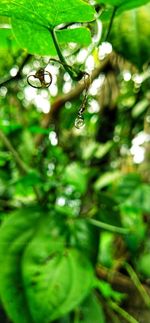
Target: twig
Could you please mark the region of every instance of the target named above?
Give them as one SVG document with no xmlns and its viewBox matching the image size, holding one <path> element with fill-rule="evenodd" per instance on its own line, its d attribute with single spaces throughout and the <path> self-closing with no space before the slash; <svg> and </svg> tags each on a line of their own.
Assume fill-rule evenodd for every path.
<svg viewBox="0 0 150 323">
<path fill-rule="evenodd" d="M 129 233 L 129 230 L 127 229 L 115 226 L 99 221 L 92 218 L 87 218 L 87 221 L 93 225 L 101 229 L 102 229 L 112 232 L 125 235 Z"/>
<path fill-rule="evenodd" d="M 110 34 L 114 19 L 116 12 L 118 8 L 117 6 L 114 6 L 110 20 L 107 32 L 105 37 L 104 42 L 107 42 Z"/>
<path fill-rule="evenodd" d="M 29 54 L 27 54 L 25 58 L 23 60 L 19 67 L 18 71 L 16 75 L 5 80 L 1 82 L 0 83 L 0 87 L 6 86 L 7 85 L 13 81 L 18 80 L 21 78 L 21 73 L 23 68 L 31 57 L 33 56 Z"/>
<path fill-rule="evenodd" d="M 126 265 L 124 265 L 132 281 L 138 290 L 147 307 L 150 308 L 150 298 L 147 292 L 141 283 L 137 275 L 131 266 L 127 263 L 124 264 Z"/>
<path fill-rule="evenodd" d="M 108 301 L 108 303 L 112 309 L 126 320 L 127 322 L 132 323 L 140 323 L 134 318 L 127 312 L 123 309 L 116 303 L 112 301 Z"/>
<path fill-rule="evenodd" d="M 141 304 L 142 299 L 141 298 L 141 294 L 138 292 L 136 287 L 132 280 L 127 276 L 126 275 L 116 271 L 112 275 L 112 270 L 105 267 L 101 265 L 98 265 L 96 268 L 96 272 L 98 277 L 110 283 L 114 289 L 118 290 L 129 295 L 133 295 L 134 299 L 136 296 L 136 303 Z M 147 294 L 150 292 L 148 286 L 147 286 L 144 284 L 142 284 L 143 288 L 146 290 Z M 137 300 L 138 298 L 138 302 Z"/>
</svg>

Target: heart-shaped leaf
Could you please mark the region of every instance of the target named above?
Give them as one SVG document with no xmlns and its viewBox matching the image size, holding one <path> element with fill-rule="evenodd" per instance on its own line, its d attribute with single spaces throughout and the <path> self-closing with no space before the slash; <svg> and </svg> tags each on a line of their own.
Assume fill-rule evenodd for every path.
<svg viewBox="0 0 150 323">
<path fill-rule="evenodd" d="M 26 21 L 22 21 L 20 25 L 20 20 L 16 18 L 12 18 L 12 23 L 13 31 L 21 47 L 27 49 L 29 53 L 33 54 L 46 55 L 50 55 L 54 56 L 57 55 L 55 47 L 53 42 L 52 37 L 48 29 L 39 25 L 30 22 L 26 23 Z M 79 44 L 83 46 L 88 46 L 91 42 L 91 36 L 90 32 L 87 28 L 83 27 L 79 27 L 81 28 L 59 30 L 59 31 L 56 32 L 57 38 L 60 45 L 65 43 L 67 44 L 70 42 L 74 42 Z"/>
<path fill-rule="evenodd" d="M 68 23 L 81 22 L 85 22 L 90 21 L 94 19 L 95 13 L 94 8 L 90 5 L 81 0 L 69 0 L 69 2 L 64 0 L 43 0 L 39 2 L 34 0 L 20 0 L 16 1 L 12 0 L 1 0 L 0 5 L 0 15 L 4 16 L 8 16 L 12 18 L 12 22 L 14 33 L 19 42 L 22 48 L 26 48 L 29 52 L 33 54 L 48 55 L 56 55 L 56 51 L 50 34 L 50 30 L 61 24 Z M 88 45 L 91 41 L 89 32 L 85 28 L 81 30 L 81 34 L 76 32 L 72 29 L 66 30 L 65 33 L 65 37 L 68 37 L 70 42 L 78 42 L 83 45 Z M 59 34 L 59 40 L 64 39 L 63 30 Z M 65 40 L 68 42 L 68 39 Z"/>
<path fill-rule="evenodd" d="M 95 12 L 92 6 L 86 3 L 82 0 L 75 0 L 77 1 L 71 0 L 68 1 L 64 0 L 43 0 L 39 1 L 33 0 L 16 0 L 18 1 L 10 0 L 1 0 L 0 5 L 0 15 L 12 17 L 15 17 L 19 19 L 21 24 L 21 20 L 28 22 L 35 23 L 48 28 L 51 29 L 63 23 L 84 22 L 90 21 L 94 19 Z"/>
</svg>

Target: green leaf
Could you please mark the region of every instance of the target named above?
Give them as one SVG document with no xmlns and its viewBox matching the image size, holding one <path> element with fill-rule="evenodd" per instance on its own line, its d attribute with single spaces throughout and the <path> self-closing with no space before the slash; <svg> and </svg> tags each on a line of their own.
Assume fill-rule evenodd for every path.
<svg viewBox="0 0 150 323">
<path fill-rule="evenodd" d="M 98 145 L 99 147 L 98 143 L 95 143 L 97 142 L 90 140 L 92 141 L 88 140 L 88 145 L 85 145 L 82 149 L 82 153 L 83 159 L 87 160 L 90 159 L 94 154 L 95 156 L 95 153 L 97 149 Z"/>
<path fill-rule="evenodd" d="M 65 293 L 65 301 L 54 312 L 52 316 L 52 320 L 56 319 L 56 318 L 64 315 L 69 312 L 73 309 L 84 300 L 91 291 L 93 287 L 94 277 L 94 273 L 91 265 L 87 258 L 86 258 L 84 254 L 79 251 L 74 249 L 70 249 L 70 252 L 68 249 L 68 255 L 66 255 L 66 257 L 70 257 L 70 261 L 72 261 L 72 266 L 70 269 L 69 275 L 71 275 L 67 277 L 68 282 L 70 286 L 69 290 L 70 292 L 69 294 Z M 66 278 L 66 270 L 64 273 L 63 282 Z M 59 275 L 62 276 L 62 272 L 59 272 Z M 58 292 L 56 297 L 58 298 Z M 84 280 L 84 285 L 83 283 Z"/>
<path fill-rule="evenodd" d="M 57 53 L 53 42 L 52 37 L 48 29 L 43 26 L 33 22 L 27 21 L 22 20 L 22 22 L 17 18 L 12 18 L 12 25 L 13 31 L 20 46 L 21 47 L 27 50 L 30 54 L 49 55 L 55 56 Z"/>
<path fill-rule="evenodd" d="M 66 243 L 63 233 L 60 233 L 59 227 L 56 227 L 50 219 L 45 220 L 40 224 L 37 233 L 24 253 L 22 265 L 23 271 L 23 279 L 29 306 L 32 315 L 35 322 L 39 323 L 43 322 L 44 323 L 50 322 L 66 314 L 81 303 L 88 294 L 93 286 L 94 273 L 90 262 L 85 255 L 75 248 L 69 248 L 65 247 Z M 42 303 L 41 300 L 45 300 Z"/>
<path fill-rule="evenodd" d="M 150 20 L 149 15 L 150 17 L 150 5 L 148 5 L 137 9 L 125 12 L 114 20 L 113 27 L 110 34 L 109 40 L 112 44 L 115 51 L 120 54 L 126 59 L 140 68 L 149 60 L 150 52 L 150 43 L 146 40 L 150 38 L 150 30 L 149 26 Z"/>
<path fill-rule="evenodd" d="M 115 183 L 115 185 L 113 188 L 113 193 L 115 196 L 115 200 L 120 203 L 124 203 L 132 194 L 136 188 L 140 186 L 141 184 L 141 179 L 139 175 L 140 174 L 134 173 L 129 173 L 129 174 L 121 176 L 119 182 L 117 183 Z"/>
<path fill-rule="evenodd" d="M 144 100 L 139 101 L 134 107 L 132 110 L 132 117 L 135 118 L 139 117 L 147 108 L 149 104 L 149 101 L 146 99 L 142 99 Z"/>
<path fill-rule="evenodd" d="M 2 122 L 2 124 L 0 121 L 0 129 L 3 129 L 1 130 L 5 132 L 3 133 L 10 134 L 11 134 L 16 132 L 22 129 L 22 125 L 18 123 L 11 123 L 13 122 L 6 124 Z"/>
<path fill-rule="evenodd" d="M 110 172 L 107 172 L 103 175 L 100 176 L 95 183 L 95 185 L 94 185 L 96 190 L 98 190 L 102 188 L 111 184 L 121 177 L 121 172 L 119 171 L 114 171 Z"/>
<path fill-rule="evenodd" d="M 35 230 L 37 222 L 42 214 L 40 209 L 36 207 L 25 207 L 14 212 L 9 216 L 5 217 L 0 229 L 0 293 L 0 297 L 6 312 L 13 322 L 18 323 L 26 323 L 30 322 L 32 323 L 32 319 L 29 312 L 26 298 L 23 289 L 21 270 L 20 271 L 21 256 L 23 251 Z"/>
<path fill-rule="evenodd" d="M 129 229 L 130 229 L 130 233 L 125 237 L 126 242 L 130 251 L 133 252 L 137 251 L 145 237 L 146 227 L 145 223 L 144 223 L 142 214 L 140 210 L 135 206 L 137 205 L 129 205 L 125 203 L 125 204 L 121 206 L 121 210 L 122 222 L 125 227 Z"/>
<path fill-rule="evenodd" d="M 70 232 L 70 236 L 71 246 L 76 248 L 81 251 L 95 264 L 97 257 L 98 250 L 99 244 L 99 229 L 95 228 L 97 227 L 92 226 L 88 223 L 86 219 L 77 219 L 77 217 L 74 221 L 72 220 L 70 221 L 69 226 Z"/>
<path fill-rule="evenodd" d="M 41 127 L 36 125 L 33 125 L 29 127 L 28 130 L 33 134 L 42 134 L 49 135 L 50 131 L 52 131 L 52 129 L 50 128 L 46 129 L 48 128 Z"/>
<path fill-rule="evenodd" d="M 113 247 L 114 241 L 114 234 L 107 232 L 103 232 L 101 233 L 100 242 L 99 251 L 99 255 L 98 259 L 100 263 L 101 264 L 106 267 L 113 267 L 114 259 L 114 245 Z"/>
<path fill-rule="evenodd" d="M 91 42 L 91 34 L 89 29 L 84 27 L 79 27 L 81 28 L 76 28 L 66 29 L 59 31 L 56 32 L 57 37 L 60 44 L 65 44 L 69 42 L 72 42 L 77 43 L 81 45 L 88 46 Z"/>
<path fill-rule="evenodd" d="M 21 177 L 17 180 L 14 182 L 12 183 L 15 184 L 20 184 L 25 188 L 29 187 L 27 186 L 32 186 L 38 184 L 43 183 L 43 181 L 41 177 L 38 173 L 38 172 L 33 170 L 31 171 L 26 175 Z"/>
<path fill-rule="evenodd" d="M 97 219 L 105 223 L 107 223 L 116 226 L 121 226 L 120 214 L 118 208 L 118 203 L 116 203 L 115 199 L 105 192 L 100 191 L 98 195 L 97 206 L 98 204 L 98 211 L 96 215 L 96 219 Z"/>
<path fill-rule="evenodd" d="M 143 184 L 139 186 L 133 193 L 123 204 L 125 206 L 136 206 L 136 208 L 140 211 L 144 213 L 144 212 L 150 214 L 150 186 L 146 184 Z"/>
<path fill-rule="evenodd" d="M 109 152 L 113 145 L 113 142 L 112 141 L 108 141 L 104 144 L 99 144 L 95 153 L 95 157 L 98 158 L 102 158 Z"/>
<path fill-rule="evenodd" d="M 65 0 L 42 0 L 39 2 L 35 0 L 20 0 L 16 1 L 12 0 L 1 0 L 0 5 L 0 12 L 2 16 L 15 17 L 19 19 L 21 24 L 21 20 L 28 22 L 35 23 L 46 27 L 51 29 L 63 23 L 85 22 L 93 20 L 95 13 L 94 8 L 85 2 L 81 0 L 69 0 L 69 2 Z"/>
<path fill-rule="evenodd" d="M 23 21 L 22 20 L 21 24 L 19 19 L 13 18 L 12 20 L 12 24 L 13 30 L 18 42 L 21 47 L 27 49 L 31 54 L 48 55 L 56 56 L 57 54 L 51 35 L 47 28 L 46 28 L 35 23 L 34 23 Z M 66 29 L 59 31 L 56 32 L 57 37 L 60 44 L 68 44 L 68 42 L 73 42 L 78 43 L 81 45 L 86 46 L 90 44 L 91 42 L 91 36 L 90 31 L 86 28 L 81 27 L 81 28 L 70 29 Z"/>
<path fill-rule="evenodd" d="M 18 45 L 13 35 L 12 30 L 11 28 L 0 28 L 0 48 L 11 49 L 17 49 L 18 47 Z"/>
<path fill-rule="evenodd" d="M 138 271 L 147 278 L 150 278 L 150 254 L 141 254 L 141 255 L 138 261 L 137 266 Z"/>
<path fill-rule="evenodd" d="M 77 315 L 79 311 L 79 318 L 77 318 L 76 323 L 81 323 L 79 322 L 86 323 L 106 323 L 105 318 L 102 306 L 100 302 L 94 293 L 87 298 L 77 312 Z"/>
<path fill-rule="evenodd" d="M 133 9 L 138 7 L 143 6 L 150 2 L 149 0 L 133 0 L 129 1 L 131 0 L 126 1 L 126 0 L 123 1 L 119 0 L 120 3 L 121 1 L 120 7 L 119 5 L 119 10 L 121 10 L 121 11 Z"/>
<path fill-rule="evenodd" d="M 78 164 L 74 162 L 67 166 L 67 167 L 65 171 L 64 177 L 64 181 L 67 183 L 72 185 L 78 191 L 82 194 L 86 191 L 87 184 L 87 180 L 86 171 L 85 169 L 81 169 L 83 168 Z"/>
<path fill-rule="evenodd" d="M 90 21 L 94 19 L 95 12 L 93 7 L 81 0 L 70 0 L 69 3 L 64 0 L 52 0 L 54 1 L 44 0 L 40 1 L 40 3 L 34 0 L 31 1 L 27 0 L 20 0 L 16 2 L 12 0 L 2 0 L 0 4 L 0 14 L 6 16 L 12 17 L 12 24 L 15 35 L 21 47 L 26 48 L 31 54 L 50 55 L 56 55 L 56 52 L 50 32 L 53 28 L 61 24 L 68 23 L 81 22 L 85 22 Z M 65 31 L 65 34 L 69 41 L 82 43 L 84 45 L 88 45 L 90 42 L 90 37 L 89 32 L 85 27 L 82 31 L 77 32 L 72 29 Z M 64 40 L 63 30 L 59 32 L 59 41 L 62 37 L 62 44 Z M 76 35 L 81 32 L 81 35 Z"/>
<path fill-rule="evenodd" d="M 99 2 L 104 4 L 118 7 L 121 11 L 132 9 L 137 7 L 142 6 L 148 3 L 150 1 L 148 0 L 127 0 L 129 1 L 125 0 L 99 0 Z"/>
<path fill-rule="evenodd" d="M 0 151 L 0 167 L 5 165 L 7 161 L 8 162 L 10 159 L 10 154 L 9 153 L 4 151 Z"/>
<path fill-rule="evenodd" d="M 96 286 L 94 287 L 97 287 L 105 298 L 108 299 L 112 298 L 113 299 L 116 301 L 122 301 L 120 300 L 124 299 L 125 295 L 112 289 L 111 285 L 109 283 L 102 280 L 96 279 Z"/>
</svg>

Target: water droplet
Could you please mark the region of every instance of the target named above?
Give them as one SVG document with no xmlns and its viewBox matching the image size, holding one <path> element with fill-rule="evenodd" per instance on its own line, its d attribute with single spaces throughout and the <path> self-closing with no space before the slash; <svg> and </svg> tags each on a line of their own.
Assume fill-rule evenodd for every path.
<svg viewBox="0 0 150 323">
<path fill-rule="evenodd" d="M 75 127 L 78 129 L 82 128 L 84 125 L 84 120 L 83 116 L 77 116 L 77 118 L 75 120 Z"/>
</svg>

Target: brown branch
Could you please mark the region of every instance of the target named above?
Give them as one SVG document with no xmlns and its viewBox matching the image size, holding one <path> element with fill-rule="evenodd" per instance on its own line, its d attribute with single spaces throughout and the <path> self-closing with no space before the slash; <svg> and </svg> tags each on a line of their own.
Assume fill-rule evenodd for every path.
<svg viewBox="0 0 150 323">
<path fill-rule="evenodd" d="M 77 98 L 83 91 L 85 87 L 85 82 L 80 82 L 82 83 L 78 83 L 76 87 L 72 89 L 69 93 L 65 94 L 63 94 L 57 98 L 56 99 L 54 103 L 52 105 L 49 113 L 45 115 L 41 123 L 41 127 L 44 128 L 48 128 L 50 124 L 50 123 L 67 101 L 71 101 Z M 105 60 L 101 62 L 97 68 L 92 72 L 91 78 L 91 82 L 98 77 L 100 73 L 104 72 L 105 68 L 109 65 L 110 61 L 110 56 L 112 55 L 109 55 Z M 42 134 L 40 134 L 36 136 L 35 141 L 35 145 L 38 146 L 41 144 L 44 137 L 44 135 Z"/>
<path fill-rule="evenodd" d="M 12 82 L 20 79 L 21 77 L 21 73 L 23 68 L 32 56 L 33 55 L 27 54 L 20 65 L 17 73 L 15 76 L 7 78 L 7 79 L 0 82 L 0 87 L 6 86 L 7 85 Z"/>
<path fill-rule="evenodd" d="M 136 295 L 135 303 L 141 303 L 142 301 L 141 295 L 140 294 L 135 285 L 129 277 L 123 274 L 116 271 L 112 273 L 112 271 L 111 270 L 99 265 L 98 265 L 96 269 L 97 276 L 101 279 L 102 279 L 109 282 L 113 287 L 115 289 L 121 292 L 126 293 L 129 295 Z M 148 285 L 142 284 L 143 288 L 147 291 L 148 295 L 150 295 L 150 289 Z"/>
</svg>

